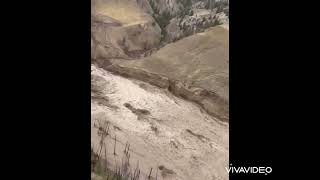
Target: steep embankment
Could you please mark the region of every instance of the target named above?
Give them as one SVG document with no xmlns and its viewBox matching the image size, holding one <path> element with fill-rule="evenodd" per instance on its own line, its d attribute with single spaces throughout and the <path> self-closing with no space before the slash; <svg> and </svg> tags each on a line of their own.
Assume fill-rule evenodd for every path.
<svg viewBox="0 0 320 180">
<path fill-rule="evenodd" d="M 124 76 L 141 80 L 157 86 L 163 88 L 167 89 L 176 95 L 195 102 L 202 106 L 209 114 L 213 115 L 223 121 L 228 121 L 229 115 L 229 77 L 228 73 L 229 51 L 229 32 L 227 27 L 217 26 L 208 30 L 208 31 L 191 36 L 166 46 L 151 56 L 140 60 L 128 61 L 113 61 L 113 65 L 103 66 L 107 70 Z"/>
<path fill-rule="evenodd" d="M 229 157 L 228 152 L 229 147 L 228 143 L 228 123 L 222 123 L 215 118 L 209 115 L 195 104 L 174 96 L 168 91 L 137 80 L 128 79 L 114 75 L 102 69 L 92 66 L 92 116 L 91 124 L 92 128 L 91 141 L 97 152 L 99 145 L 99 141 L 97 125 L 108 122 L 110 126 L 110 134 L 107 139 L 107 156 L 110 168 L 120 165 L 123 152 L 126 143 L 130 142 L 130 162 L 134 168 L 139 160 L 142 180 L 148 174 L 151 168 L 153 168 L 152 177 L 156 177 L 156 171 L 158 171 L 158 179 L 171 180 L 210 180 L 214 179 L 225 180 L 229 179 L 225 168 L 228 164 Z M 114 149 L 114 140 L 116 136 L 116 156 L 113 155 Z"/>
<path fill-rule="evenodd" d="M 131 57 L 139 57 L 144 52 L 158 46 L 160 42 L 161 30 L 152 17 L 142 7 L 143 3 L 138 4 L 136 0 L 91 0 L 92 7 L 91 18 L 91 44 L 92 42 L 91 50 L 92 54 L 91 55 L 92 59 L 99 59 L 122 58 L 127 59 Z"/>
</svg>

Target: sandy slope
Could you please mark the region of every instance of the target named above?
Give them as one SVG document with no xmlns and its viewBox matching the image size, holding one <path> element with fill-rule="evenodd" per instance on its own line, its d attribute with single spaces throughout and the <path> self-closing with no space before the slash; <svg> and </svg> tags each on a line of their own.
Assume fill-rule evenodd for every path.
<svg viewBox="0 0 320 180">
<path fill-rule="evenodd" d="M 168 169 L 172 170 L 172 174 L 161 176 L 161 171 L 158 172 L 158 178 L 162 179 L 197 180 L 228 179 L 228 175 L 224 167 L 228 165 L 229 155 L 228 123 L 223 124 L 204 112 L 195 104 L 176 97 L 165 91 L 140 81 L 126 79 L 122 77 L 113 75 L 106 71 L 92 66 L 92 75 L 103 78 L 100 80 L 105 82 L 104 94 L 108 99 L 108 105 L 102 105 L 97 103 L 96 99 L 92 99 L 91 103 L 92 107 L 92 117 L 91 124 L 92 128 L 91 141 L 96 149 L 98 145 L 97 129 L 93 126 L 99 122 L 109 121 L 112 126 L 111 137 L 116 136 L 118 141 L 116 146 L 117 158 L 113 158 L 113 145 L 108 147 L 108 152 L 109 162 L 114 166 L 122 153 L 126 142 L 130 142 L 131 156 L 131 164 L 136 164 L 138 160 L 143 173 L 147 173 L 153 167 L 153 176 L 155 176 L 155 169 L 161 165 Z M 113 140 L 108 137 L 109 144 L 113 144 Z M 143 113 L 138 113 L 133 110 L 140 109 Z M 126 108 L 125 103 L 128 103 Z"/>
</svg>

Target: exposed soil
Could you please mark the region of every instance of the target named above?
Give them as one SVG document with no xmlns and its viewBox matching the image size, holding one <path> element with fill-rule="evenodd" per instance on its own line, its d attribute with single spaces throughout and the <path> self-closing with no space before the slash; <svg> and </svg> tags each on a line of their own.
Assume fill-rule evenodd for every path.
<svg viewBox="0 0 320 180">
<path fill-rule="evenodd" d="M 91 137 L 92 147 L 97 148 L 99 143 L 98 130 L 95 124 L 103 122 L 108 122 L 113 127 L 110 133 L 106 140 L 110 142 L 107 148 L 107 153 L 108 157 L 116 157 L 108 160 L 111 166 L 115 166 L 121 162 L 121 155 L 127 142 L 130 143 L 130 161 L 134 166 L 138 163 L 143 175 L 148 175 L 151 167 L 153 170 L 151 176 L 154 177 L 158 168 L 158 179 L 171 180 L 207 180 L 218 179 L 225 180 L 229 179 L 225 168 L 229 162 L 229 125 L 218 120 L 204 111 L 196 104 L 174 96 L 167 90 L 143 82 L 114 75 L 102 69 L 92 66 L 92 75 L 99 77 L 94 83 L 102 85 L 103 89 L 96 88 L 100 92 L 98 97 L 93 98 L 91 102 L 91 124 L 92 128 Z M 96 103 L 99 98 L 106 99 L 107 105 L 103 103 Z M 113 156 L 114 149 L 117 155 Z M 112 145 L 116 142 L 116 148 Z M 102 84 L 96 81 L 102 81 Z"/>
</svg>

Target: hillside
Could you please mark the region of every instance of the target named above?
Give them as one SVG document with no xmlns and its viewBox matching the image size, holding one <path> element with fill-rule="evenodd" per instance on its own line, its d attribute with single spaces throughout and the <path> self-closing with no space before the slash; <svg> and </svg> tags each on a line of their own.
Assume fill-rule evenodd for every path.
<svg viewBox="0 0 320 180">
<path fill-rule="evenodd" d="M 201 105 L 209 113 L 224 121 L 228 121 L 228 103 L 229 99 L 228 95 L 229 89 L 228 82 L 229 40 L 228 28 L 218 26 L 209 29 L 205 32 L 194 35 L 168 45 L 158 51 L 151 56 L 139 60 L 131 61 L 117 61 L 111 66 L 105 67 L 110 71 L 130 77 L 145 81 L 160 87 L 168 89 L 174 94 L 195 102 Z"/>
<path fill-rule="evenodd" d="M 136 1 L 132 0 L 92 0 L 91 24 L 92 40 L 91 53 L 92 59 L 126 58 L 133 57 L 139 57 L 144 52 L 158 46 L 160 42 L 161 30 L 152 17 L 141 8 L 138 5 Z"/>
<path fill-rule="evenodd" d="M 148 56 L 160 48 L 167 44 L 196 33 L 202 32 L 206 29 L 221 24 L 228 24 L 228 16 L 226 15 L 228 4 L 224 3 L 226 1 L 217 1 L 211 9 L 207 3 L 211 1 L 193 0 L 170 0 L 166 1 L 162 0 L 91 0 L 92 35 L 91 44 L 92 60 L 103 59 L 118 58 L 131 59 L 140 58 L 144 56 Z"/>
<path fill-rule="evenodd" d="M 104 180 L 114 176 L 122 180 L 214 180 L 229 180 L 229 175 L 225 168 L 229 163 L 229 33 L 228 4 L 226 0 L 99 0 L 91 0 L 92 7 L 91 18 L 91 169 L 92 180 Z"/>
</svg>

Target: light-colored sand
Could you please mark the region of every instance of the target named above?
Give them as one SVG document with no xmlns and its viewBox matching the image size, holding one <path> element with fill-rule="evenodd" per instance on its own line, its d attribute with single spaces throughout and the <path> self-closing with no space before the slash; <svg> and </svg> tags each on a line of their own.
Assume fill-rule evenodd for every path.
<svg viewBox="0 0 320 180">
<path fill-rule="evenodd" d="M 225 180 L 229 179 L 225 168 L 228 164 L 229 158 L 229 136 L 228 123 L 224 124 L 218 121 L 201 110 L 197 105 L 171 95 L 170 93 L 140 81 L 131 80 L 118 76 L 113 75 L 106 71 L 92 66 L 92 75 L 103 77 L 107 84 L 105 91 L 105 96 L 109 98 L 110 107 L 97 104 L 93 99 L 91 103 L 91 124 L 92 128 L 91 140 L 93 145 L 97 150 L 98 142 L 97 129 L 93 126 L 99 121 L 109 121 L 111 125 L 111 137 L 116 136 L 118 141 L 116 146 L 117 158 L 113 157 L 113 144 L 114 140 L 107 138 L 108 144 L 107 153 L 111 164 L 115 165 L 118 158 L 118 164 L 126 142 L 130 142 L 131 164 L 135 165 L 139 161 L 140 168 L 144 174 L 148 174 L 150 168 L 154 168 L 153 177 L 158 166 L 162 165 L 167 168 L 173 170 L 173 174 L 165 177 L 161 177 L 161 171 L 158 172 L 158 179 L 197 180 L 207 180 L 218 179 Z M 133 108 L 147 110 L 151 114 L 141 115 L 137 115 L 123 105 L 128 102 Z"/>
</svg>

